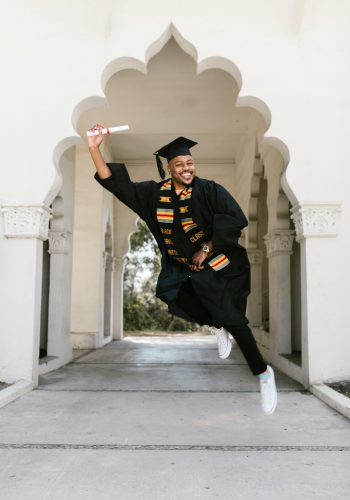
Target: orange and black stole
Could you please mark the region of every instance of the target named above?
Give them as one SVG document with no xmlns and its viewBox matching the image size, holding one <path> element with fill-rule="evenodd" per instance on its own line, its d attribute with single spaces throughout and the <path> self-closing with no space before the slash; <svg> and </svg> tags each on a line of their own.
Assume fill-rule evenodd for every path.
<svg viewBox="0 0 350 500">
<path fill-rule="evenodd" d="M 178 197 L 172 189 L 172 183 L 171 179 L 163 183 L 160 189 L 157 211 L 157 219 L 166 247 L 169 256 L 181 263 L 186 265 L 190 265 L 193 254 L 200 249 L 202 244 L 207 241 L 207 237 L 205 233 L 193 219 L 191 208 L 191 204 L 192 186 L 185 188 Z M 213 270 L 218 271 L 226 267 L 230 262 L 225 254 L 211 254 L 207 257 L 212 257 L 207 263 Z"/>
<path fill-rule="evenodd" d="M 190 203 L 192 191 L 192 187 L 185 188 L 178 197 L 172 189 L 172 181 L 170 179 L 161 186 L 157 210 L 157 219 L 169 256 L 183 264 L 190 264 L 192 255 L 200 248 L 201 244 L 206 241 L 204 232 L 194 221 L 191 214 Z"/>
</svg>

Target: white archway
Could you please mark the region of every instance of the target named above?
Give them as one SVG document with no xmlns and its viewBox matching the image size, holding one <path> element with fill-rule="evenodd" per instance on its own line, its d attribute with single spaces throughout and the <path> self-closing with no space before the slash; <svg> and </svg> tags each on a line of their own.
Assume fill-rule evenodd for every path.
<svg viewBox="0 0 350 500">
<path fill-rule="evenodd" d="M 124 57 L 111 61 L 102 73 L 102 85 L 104 96 L 92 96 L 79 101 L 72 114 L 73 126 L 82 138 L 85 131 L 95 121 L 110 125 L 125 123 L 131 124 L 131 132 L 109 137 L 109 144 L 104 151 L 107 158 L 128 162 L 133 179 L 140 180 L 155 176 L 156 172 L 151 158 L 152 152 L 173 135 L 190 135 L 199 141 L 198 149 L 199 163 L 204 177 L 210 177 L 215 166 L 215 177 L 233 193 L 250 219 L 250 226 L 245 236 L 245 243 L 250 250 L 262 250 L 257 247 L 258 238 L 257 221 L 262 170 L 268 179 L 269 231 L 286 230 L 290 223 L 289 214 L 289 202 L 281 187 L 281 178 L 289 160 L 288 148 L 280 139 L 265 136 L 271 121 L 271 113 L 266 104 L 256 97 L 239 95 L 242 83 L 242 78 L 238 69 L 232 61 L 219 56 L 197 61 L 197 52 L 191 44 L 182 38 L 174 25 L 170 25 L 163 35 L 147 49 L 145 62 L 132 58 Z M 112 252 L 114 260 L 114 297 L 118 304 L 114 306 L 114 338 L 122 338 L 122 298 L 123 260 L 126 242 L 130 232 L 129 222 L 124 228 L 115 224 L 115 246 Z M 106 203 L 114 203 L 114 220 L 119 219 L 121 208 L 107 193 L 103 193 L 98 202 L 100 211 Z M 59 157 L 65 146 L 80 139 L 68 138 L 60 142 L 55 151 L 55 158 Z M 283 349 L 270 349 L 269 356 L 275 363 Z M 175 65 L 180 76 L 185 82 L 182 89 L 179 84 L 171 65 Z M 176 90 L 176 95 L 178 108 L 174 110 L 172 101 L 167 98 Z M 188 128 L 183 132 L 181 119 L 176 120 L 176 110 Z M 213 154 L 207 142 L 212 142 L 217 153 Z M 278 343 L 280 322 L 273 342 Z M 268 176 L 263 167 L 270 164 Z M 173 88 L 171 78 L 176 80 Z M 202 112 L 197 122 L 195 117 Z M 118 123 L 113 121 L 118 114 Z M 88 156 L 84 152 L 85 162 Z"/>
</svg>

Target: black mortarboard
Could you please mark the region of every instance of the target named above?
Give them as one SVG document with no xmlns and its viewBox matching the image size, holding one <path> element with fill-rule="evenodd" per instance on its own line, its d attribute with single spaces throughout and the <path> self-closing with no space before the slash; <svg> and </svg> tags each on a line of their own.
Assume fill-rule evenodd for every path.
<svg viewBox="0 0 350 500">
<path fill-rule="evenodd" d="M 161 156 L 167 159 L 168 163 L 175 157 L 181 155 L 191 155 L 190 149 L 198 143 L 183 137 L 179 137 L 156 151 L 154 154 L 156 158 L 157 165 L 160 177 L 163 179 L 165 178 L 165 173 L 162 162 L 159 156 Z"/>
</svg>

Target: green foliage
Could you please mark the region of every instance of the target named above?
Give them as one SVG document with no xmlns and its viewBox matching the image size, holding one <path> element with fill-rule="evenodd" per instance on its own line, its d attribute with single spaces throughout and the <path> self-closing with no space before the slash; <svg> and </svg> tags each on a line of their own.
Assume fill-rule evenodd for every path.
<svg viewBox="0 0 350 500">
<path fill-rule="evenodd" d="M 172 316 L 168 313 L 167 305 L 155 297 L 155 291 L 157 278 L 161 268 L 160 255 L 157 245 L 145 222 L 139 220 L 137 226 L 137 231 L 133 233 L 130 239 L 130 251 L 126 258 L 126 263 L 124 275 L 124 329 L 130 331 L 198 331 L 200 327 L 196 324 L 187 322 L 179 318 Z"/>
</svg>

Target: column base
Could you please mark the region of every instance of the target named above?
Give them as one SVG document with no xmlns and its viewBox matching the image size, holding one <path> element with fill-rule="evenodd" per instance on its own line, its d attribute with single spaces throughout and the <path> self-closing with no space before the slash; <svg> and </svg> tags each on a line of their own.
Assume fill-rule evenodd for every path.
<svg viewBox="0 0 350 500">
<path fill-rule="evenodd" d="M 71 332 L 70 335 L 72 349 L 95 349 L 100 347 L 99 338 L 99 332 Z"/>
</svg>

